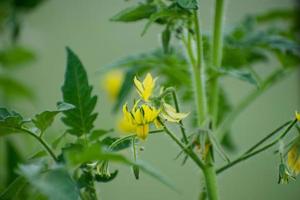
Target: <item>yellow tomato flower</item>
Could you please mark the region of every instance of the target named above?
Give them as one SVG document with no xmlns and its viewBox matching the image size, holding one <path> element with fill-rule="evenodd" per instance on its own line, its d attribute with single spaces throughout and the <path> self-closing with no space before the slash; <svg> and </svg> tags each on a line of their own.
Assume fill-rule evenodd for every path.
<svg viewBox="0 0 300 200">
<path fill-rule="evenodd" d="M 119 70 L 115 70 L 109 72 L 105 75 L 103 80 L 102 82 L 102 86 L 107 93 L 108 93 L 109 97 L 111 100 L 115 100 L 117 97 L 119 93 L 121 86 L 123 82 L 124 76 L 123 72 Z"/>
<path fill-rule="evenodd" d="M 188 113 L 181 113 L 176 111 L 176 109 L 169 104 L 165 103 L 163 103 L 163 108 L 161 114 L 161 116 L 165 119 L 170 122 L 174 122 L 177 123 L 188 116 L 190 114 Z"/>
<path fill-rule="evenodd" d="M 297 110 L 295 113 L 296 118 L 300 123 L 300 114 Z"/>
<path fill-rule="evenodd" d="M 126 123 L 131 124 L 128 126 L 134 127 L 136 133 L 138 137 L 144 140 L 147 138 L 149 131 L 149 124 L 155 121 L 160 111 L 148 105 L 144 104 L 143 105 L 138 107 L 137 105 L 138 101 L 134 106 L 132 110 L 130 112 L 129 110 L 126 103 L 123 107 L 123 112 L 124 118 L 126 121 Z"/>
<path fill-rule="evenodd" d="M 147 124 L 143 124 L 145 125 L 138 125 L 136 128 L 136 132 L 137 136 L 143 140 L 145 140 L 147 138 L 149 131 L 149 125 Z"/>
<path fill-rule="evenodd" d="M 128 122 L 128 120 L 124 117 L 122 117 L 119 121 L 117 125 L 119 131 L 120 130 L 121 132 L 128 133 L 135 133 L 136 129 L 136 128 L 132 123 Z"/>
<path fill-rule="evenodd" d="M 136 76 L 135 78 L 134 76 L 134 83 L 138 93 L 144 101 L 148 101 L 153 91 L 153 89 L 155 85 L 156 79 L 153 79 L 152 75 L 149 73 L 148 73 L 143 81 L 144 82 L 139 81 Z"/>
<path fill-rule="evenodd" d="M 298 175 L 300 172 L 300 138 L 298 138 L 294 145 L 291 148 L 288 153 L 287 164 L 289 168 L 293 174 Z"/>
</svg>

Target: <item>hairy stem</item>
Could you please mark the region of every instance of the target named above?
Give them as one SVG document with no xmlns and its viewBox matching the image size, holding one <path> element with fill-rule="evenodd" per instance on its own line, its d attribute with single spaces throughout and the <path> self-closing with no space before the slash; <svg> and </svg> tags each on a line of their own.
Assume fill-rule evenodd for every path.
<svg viewBox="0 0 300 200">
<path fill-rule="evenodd" d="M 34 133 L 26 129 L 22 128 L 21 131 L 25 132 L 34 137 L 44 148 L 49 154 L 53 159 L 56 162 L 58 162 L 58 160 L 56 156 L 51 148 L 44 139 L 38 136 Z"/>
<path fill-rule="evenodd" d="M 276 139 L 270 143 L 266 145 L 255 151 L 250 151 L 250 153 L 246 154 L 245 153 L 241 156 L 230 163 L 220 168 L 216 171 L 218 174 L 245 160 L 254 156 L 272 147 L 276 144 L 287 135 L 287 134 L 297 122 L 297 119 L 293 120 L 283 133 Z"/>
<path fill-rule="evenodd" d="M 205 76 L 205 72 L 203 56 L 203 51 L 202 36 L 199 23 L 198 14 L 196 10 L 194 13 L 194 21 L 196 37 L 197 56 L 196 65 L 193 65 L 192 72 L 193 77 L 194 81 L 193 80 L 195 95 L 196 105 L 197 107 L 198 125 L 201 126 L 205 120 L 207 115 L 207 101 L 206 97 Z"/>
<path fill-rule="evenodd" d="M 203 163 L 200 159 L 191 148 L 188 147 L 179 140 L 181 139 L 178 139 L 176 135 L 171 132 L 164 123 L 160 120 L 160 123 L 163 125 L 164 129 L 164 130 L 179 147 L 199 166 L 199 168 L 203 169 L 204 168 L 204 164 Z"/>
<path fill-rule="evenodd" d="M 222 58 L 223 42 L 223 34 L 222 36 L 224 17 L 224 0 L 215 0 L 215 6 L 214 27 L 213 31 L 212 50 L 212 66 L 213 68 L 217 68 L 221 67 Z M 210 110 L 210 114 L 212 118 L 213 122 L 213 125 L 216 126 L 218 117 L 219 92 L 219 89 L 218 76 L 211 80 L 210 91 L 211 89 L 211 95 Z"/>
<path fill-rule="evenodd" d="M 204 167 L 203 171 L 205 179 L 206 186 L 208 199 L 211 200 L 217 200 L 219 199 L 218 194 L 217 177 L 216 172 L 214 167 L 213 162 L 211 155 L 211 153 L 209 153 L 208 158 L 210 160 L 209 164 Z"/>
<path fill-rule="evenodd" d="M 285 123 L 279 127 L 263 138 L 258 142 L 247 150 L 243 155 L 249 154 L 250 153 L 254 150 L 259 146 L 262 144 L 277 133 L 289 124 L 292 122 L 290 121 L 289 121 Z"/>
</svg>

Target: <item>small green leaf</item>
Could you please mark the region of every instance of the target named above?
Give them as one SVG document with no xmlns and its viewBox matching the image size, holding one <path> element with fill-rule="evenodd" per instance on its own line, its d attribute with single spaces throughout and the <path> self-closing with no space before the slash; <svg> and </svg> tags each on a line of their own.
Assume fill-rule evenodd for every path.
<svg viewBox="0 0 300 200">
<path fill-rule="evenodd" d="M 156 6 L 148 4 L 140 4 L 140 5 L 132 7 L 127 8 L 123 10 L 111 18 L 112 21 L 128 22 L 132 22 L 147 18 L 149 18 L 152 14 L 156 12 Z"/>
<path fill-rule="evenodd" d="M 94 161 L 107 161 L 109 160 L 124 163 L 130 164 L 131 163 L 128 159 L 121 155 L 114 153 L 107 152 L 103 152 L 103 151 L 100 144 L 96 143 L 89 146 L 90 147 L 85 147 L 81 145 L 75 144 L 77 145 L 71 145 L 71 146 L 64 149 L 63 152 L 65 158 L 67 162 L 70 166 L 74 166 L 82 163 Z"/>
<path fill-rule="evenodd" d="M 63 137 L 64 139 L 67 133 L 66 132 L 60 136 L 53 141 L 51 147 L 52 145 L 53 149 L 56 149 L 61 141 L 62 141 Z"/>
<path fill-rule="evenodd" d="M 0 136 L 3 136 L 8 134 L 17 133 L 21 132 L 20 129 L 22 125 L 23 119 L 21 115 L 13 111 L 9 112 L 6 108 L 0 108 Z"/>
<path fill-rule="evenodd" d="M 162 45 L 165 53 L 168 53 L 169 51 L 169 45 L 171 37 L 171 33 L 169 28 L 166 28 L 162 33 L 161 37 L 162 39 Z"/>
<path fill-rule="evenodd" d="M 259 23 L 263 23 L 270 22 L 276 20 L 290 20 L 296 17 L 296 10 L 292 9 L 275 9 L 277 10 L 272 10 L 257 16 L 256 15 L 256 19 Z"/>
<path fill-rule="evenodd" d="M 176 1 L 180 7 L 187 9 L 198 9 L 197 0 L 176 0 Z"/>
<path fill-rule="evenodd" d="M 114 146 L 109 150 L 116 151 L 120 151 L 126 149 L 130 147 L 132 142 L 131 143 L 132 138 L 130 137 L 118 138 L 120 137 L 107 137 L 102 140 L 101 139 L 101 143 L 103 146 L 110 147 L 114 142 Z M 115 142 L 118 141 L 117 143 Z"/>
<path fill-rule="evenodd" d="M 125 75 L 123 83 L 121 87 L 118 95 L 117 100 L 113 108 L 114 113 L 115 112 L 118 111 L 118 110 L 122 105 L 125 101 L 125 100 L 128 96 L 129 95 L 131 90 L 133 87 L 133 83 L 132 81 L 135 75 L 136 75 L 137 69 L 131 68 L 133 69 L 128 70 Z"/>
<path fill-rule="evenodd" d="M 60 101 L 57 105 L 57 110 L 53 111 L 45 111 L 36 115 L 35 114 L 35 119 L 33 119 L 33 122 L 38 129 L 40 129 L 41 133 L 43 133 L 48 127 L 52 125 L 53 122 L 55 117 L 58 113 L 70 110 L 76 108 L 72 105 L 67 103 L 61 102 Z"/>
<path fill-rule="evenodd" d="M 92 90 L 92 86 L 89 85 L 88 80 L 87 74 L 81 62 L 75 53 L 68 48 L 67 49 L 67 56 L 68 54 L 67 63 L 67 69 L 66 69 L 64 85 L 62 86 L 63 98 L 64 102 L 70 103 L 77 108 L 63 112 L 65 116 L 62 120 L 69 127 L 68 132 L 73 135 L 80 136 L 89 133 L 94 126 L 93 123 L 97 117 L 97 113 L 93 113 L 97 101 L 97 97 L 91 94 Z"/>
<path fill-rule="evenodd" d="M 103 136 L 113 131 L 113 129 L 106 130 L 102 129 L 95 129 L 97 130 L 93 130 L 90 135 L 89 138 L 90 141 L 94 141 L 97 140 Z"/>
<path fill-rule="evenodd" d="M 163 9 L 158 12 L 154 13 L 150 16 L 149 20 L 146 24 L 141 34 L 142 36 L 145 35 L 145 34 L 153 23 L 159 20 L 164 22 L 165 23 L 169 21 L 173 21 L 176 19 L 180 19 L 184 18 L 187 13 L 185 11 L 178 9 L 170 8 L 166 8 L 168 9 Z"/>
<path fill-rule="evenodd" d="M 26 98 L 31 100 L 34 99 L 34 95 L 30 89 L 22 83 L 6 75 L 0 75 L 0 85 L 1 93 L 8 98 Z"/>
<path fill-rule="evenodd" d="M 245 81 L 251 84 L 256 86 L 257 88 L 259 85 L 253 74 L 249 71 L 241 70 L 225 69 L 221 68 L 223 69 L 219 69 L 219 70 L 222 74 L 227 75 L 232 77 L 237 78 L 243 81 Z"/>
<path fill-rule="evenodd" d="M 0 51 L 0 63 L 5 67 L 9 67 L 18 66 L 25 63 L 33 61 L 35 58 L 35 57 L 34 53 L 23 47 L 15 46 L 7 49 L 3 50 Z"/>
<path fill-rule="evenodd" d="M 32 185 L 51 200 L 74 200 L 80 199 L 79 190 L 76 184 L 65 169 L 61 167 L 57 167 L 52 169 L 48 169 L 43 163 L 39 162 L 29 164 L 20 166 L 20 174 L 24 176 L 29 182 Z"/>
</svg>

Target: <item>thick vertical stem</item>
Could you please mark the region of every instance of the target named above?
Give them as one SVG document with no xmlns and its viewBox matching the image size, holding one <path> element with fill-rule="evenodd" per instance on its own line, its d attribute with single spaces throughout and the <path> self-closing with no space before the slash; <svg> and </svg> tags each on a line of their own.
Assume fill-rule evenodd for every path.
<svg viewBox="0 0 300 200">
<path fill-rule="evenodd" d="M 202 37 L 199 22 L 198 15 L 196 11 L 194 13 L 194 21 L 196 37 L 197 55 L 196 65 L 193 65 L 193 70 L 192 72 L 194 80 L 194 86 L 196 102 L 198 118 L 198 123 L 200 127 L 203 123 L 207 115 L 207 102 L 206 97 L 205 76 L 205 72 L 203 56 L 203 50 Z"/>
<path fill-rule="evenodd" d="M 196 11 L 194 14 L 194 21 L 196 37 L 197 53 L 197 61 L 196 65 L 193 65 L 194 84 L 195 92 L 195 96 L 197 104 L 198 116 L 198 123 L 199 127 L 202 126 L 206 119 L 208 111 L 207 110 L 206 87 L 206 80 L 205 75 L 206 71 L 204 67 L 203 50 L 202 37 L 199 23 L 198 14 Z M 209 200 L 218 200 L 217 185 L 216 175 L 214 167 L 214 163 L 211 156 L 211 149 L 208 155 L 207 164 L 202 168 L 205 178 L 207 193 Z"/>
<path fill-rule="evenodd" d="M 214 27 L 213 33 L 212 50 L 212 67 L 216 69 L 217 68 L 221 67 L 222 57 L 223 41 L 222 30 L 223 32 L 224 11 L 224 0 L 215 0 L 215 6 Z M 216 126 L 217 122 L 218 115 L 219 93 L 219 88 L 218 77 L 217 77 L 212 80 L 210 87 L 211 91 L 211 103 L 209 109 L 210 114 L 212 117 L 213 121 L 213 125 Z"/>
<path fill-rule="evenodd" d="M 219 199 L 218 195 L 217 178 L 214 166 L 212 165 L 206 165 L 203 170 L 205 179 L 207 192 L 208 198 L 210 200 L 217 200 Z"/>
</svg>

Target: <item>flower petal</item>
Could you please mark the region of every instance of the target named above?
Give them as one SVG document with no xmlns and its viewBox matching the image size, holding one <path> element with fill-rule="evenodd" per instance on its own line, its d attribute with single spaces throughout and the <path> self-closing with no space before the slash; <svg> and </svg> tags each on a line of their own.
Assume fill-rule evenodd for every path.
<svg viewBox="0 0 300 200">
<path fill-rule="evenodd" d="M 147 124 L 143 125 L 140 125 L 136 127 L 136 130 L 137 136 L 143 140 L 145 140 L 147 137 L 149 133 L 149 125 Z"/>
<path fill-rule="evenodd" d="M 140 95 L 141 97 L 144 92 L 144 88 L 142 83 L 138 80 L 136 76 L 134 78 L 134 84 L 136 88 L 139 95 Z"/>
</svg>

